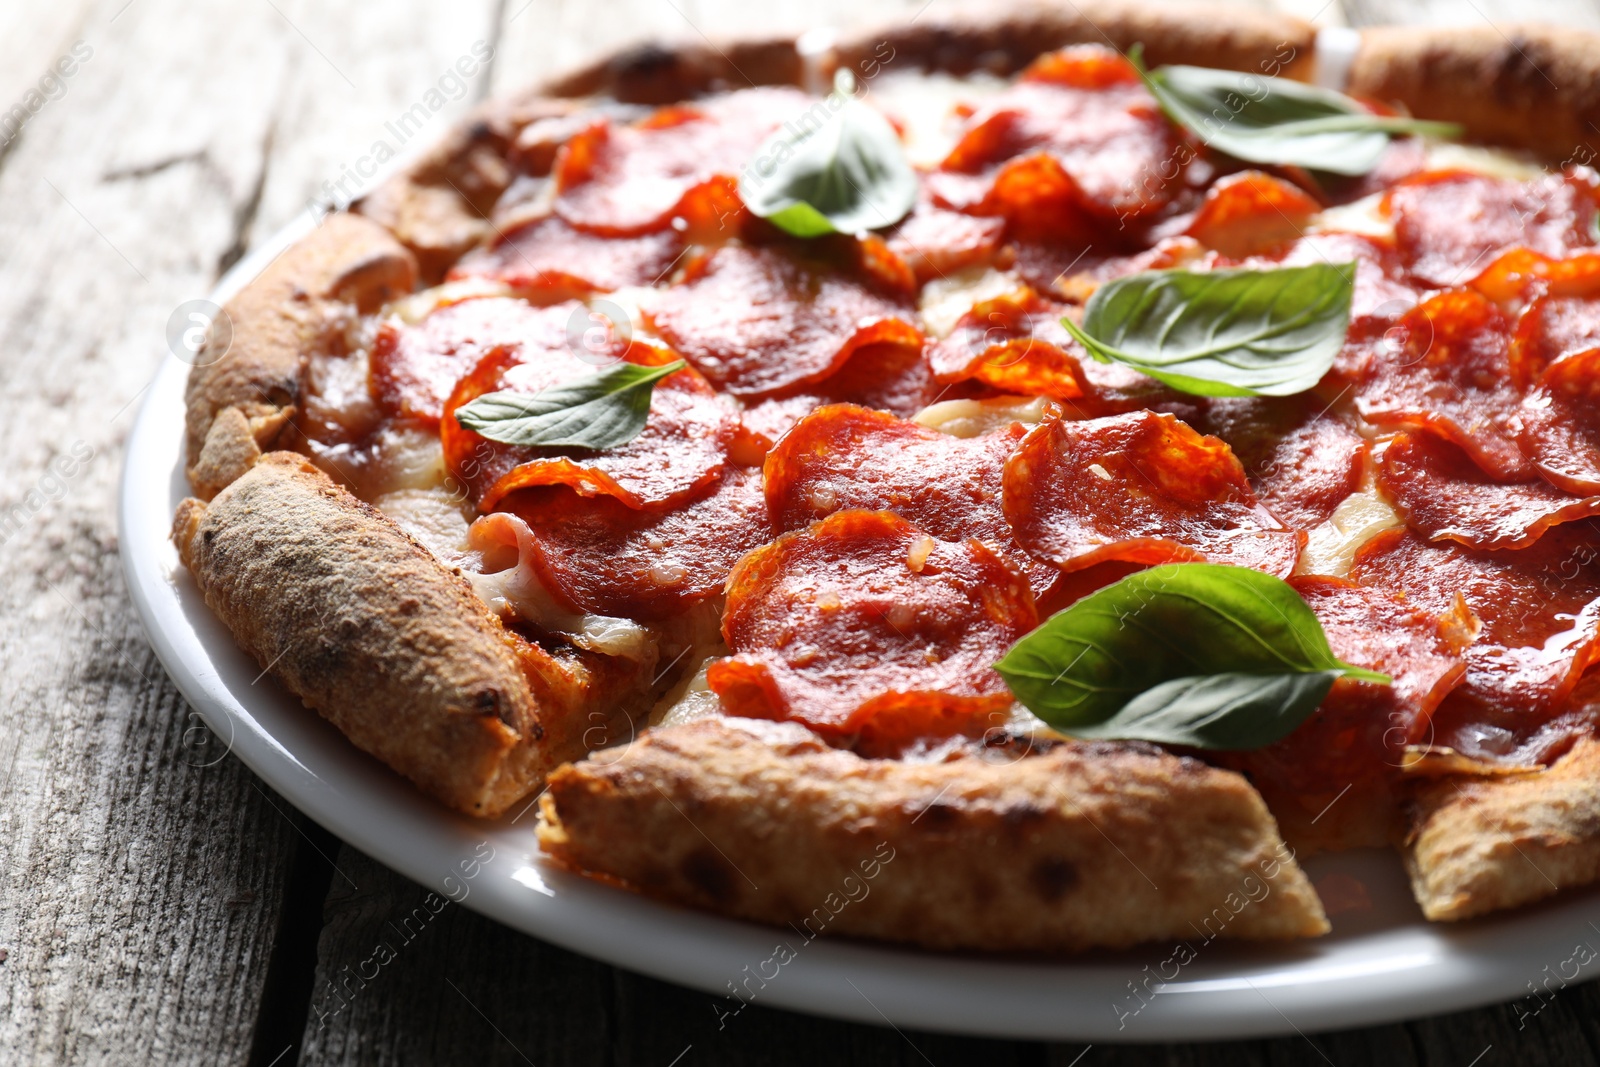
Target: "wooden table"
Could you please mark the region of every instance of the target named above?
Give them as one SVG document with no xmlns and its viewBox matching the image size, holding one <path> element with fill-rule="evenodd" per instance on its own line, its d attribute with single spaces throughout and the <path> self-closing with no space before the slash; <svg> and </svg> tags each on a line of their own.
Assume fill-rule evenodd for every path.
<svg viewBox="0 0 1600 1067">
<path fill-rule="evenodd" d="M 324 192 L 477 41 L 494 47 L 493 67 L 417 135 L 433 138 L 471 102 L 641 37 L 689 38 L 914 14 L 925 0 L 486 0 L 311 3 L 307 0 L 56 0 L 0 8 L 0 108 L 37 103 L 15 137 L 0 115 L 0 434 L 5 465 L 0 511 L 0 1063 L 415 1063 L 594 1064 L 826 1063 L 1195 1064 L 1285 1063 L 1473 1065 L 1594 1062 L 1600 1049 L 1600 988 L 1574 987 L 1531 1014 L 1535 1001 L 1360 1031 L 1196 1047 L 1094 1047 L 987 1041 L 842 1023 L 753 1007 L 719 1031 L 713 998 L 621 971 L 518 934 L 452 905 L 406 943 L 390 924 L 422 902 L 424 889 L 339 843 L 216 747 L 164 675 L 131 608 L 119 569 L 113 499 L 124 441 L 143 387 L 164 355 L 168 315 L 183 301 L 204 295 L 222 271 Z M 1545 19 L 1600 26 L 1594 0 L 1282 0 L 1280 6 L 1323 23 Z M 26 95 L 62 57 L 70 73 Z M 392 962 L 372 964 L 379 942 L 400 943 Z"/>
</svg>

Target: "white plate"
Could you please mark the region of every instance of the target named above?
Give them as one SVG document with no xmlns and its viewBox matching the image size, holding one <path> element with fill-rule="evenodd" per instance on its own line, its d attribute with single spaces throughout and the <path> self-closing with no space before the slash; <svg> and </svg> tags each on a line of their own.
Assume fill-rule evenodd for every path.
<svg viewBox="0 0 1600 1067">
<path fill-rule="evenodd" d="M 276 686 L 235 645 L 181 568 L 167 534 L 174 508 L 186 492 L 181 462 L 186 364 L 169 356 L 151 386 L 128 444 L 121 492 L 121 550 L 131 593 L 157 653 L 176 684 L 221 742 L 288 800 L 337 836 L 429 888 L 526 933 L 633 970 L 719 994 L 739 986 L 754 1002 L 881 1024 L 1018 1038 L 1098 1041 L 1148 1041 L 1260 1036 L 1361 1026 L 1522 997 L 1551 975 L 1570 972 L 1576 944 L 1599 945 L 1600 894 L 1589 893 L 1488 921 L 1437 927 L 1421 920 L 1394 855 L 1357 852 L 1307 863 L 1314 880 L 1358 881 L 1372 904 L 1334 916 L 1334 934 L 1314 942 L 1253 946 L 1194 940 L 1181 952 L 1168 944 L 1059 962 L 962 957 L 827 940 L 808 943 L 793 931 L 726 920 L 649 901 L 553 869 L 537 855 L 532 814 L 479 823 L 435 805 Z M 293 228 L 234 268 L 212 297 L 220 304 L 306 227 Z M 782 942 L 794 957 L 781 966 L 770 962 Z"/>
</svg>

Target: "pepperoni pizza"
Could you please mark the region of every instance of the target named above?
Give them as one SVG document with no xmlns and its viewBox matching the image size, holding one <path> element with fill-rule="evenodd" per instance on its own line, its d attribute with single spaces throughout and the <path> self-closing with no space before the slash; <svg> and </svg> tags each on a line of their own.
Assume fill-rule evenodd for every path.
<svg viewBox="0 0 1600 1067">
<path fill-rule="evenodd" d="M 906 26 L 820 49 L 768 42 L 628 54 L 483 110 L 428 157 L 298 242 L 231 302 L 232 348 L 193 371 L 188 396 L 189 499 L 173 525 L 182 560 L 239 642 L 305 703 L 445 805 L 486 818 L 539 805 L 541 847 L 558 864 L 662 898 L 756 920 L 805 924 L 866 860 L 888 868 L 866 899 L 827 914 L 828 931 L 950 949 L 1068 951 L 1184 934 L 1242 892 L 1228 936 L 1287 939 L 1329 929 L 1295 851 L 1398 846 L 1429 918 L 1460 919 L 1600 879 L 1600 420 L 1600 178 L 1580 154 L 1588 99 L 1529 79 L 1487 88 L 1474 80 L 1500 45 L 1474 33 L 1372 32 L 1355 48 L 1345 95 L 1321 88 L 1311 28 L 1259 12 L 1190 16 L 1105 3 L 1088 18 L 1045 8 Z M 1517 49 L 1586 87 L 1600 47 L 1530 29 Z"/>
</svg>

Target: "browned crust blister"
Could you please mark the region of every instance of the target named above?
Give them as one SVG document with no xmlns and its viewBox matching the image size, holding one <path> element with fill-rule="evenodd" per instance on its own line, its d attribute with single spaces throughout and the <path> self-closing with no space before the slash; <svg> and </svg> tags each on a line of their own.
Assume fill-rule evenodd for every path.
<svg viewBox="0 0 1600 1067">
<path fill-rule="evenodd" d="M 977 757 L 923 764 L 867 759 L 828 747 L 799 726 L 712 719 L 649 732 L 638 743 L 554 772 L 542 798 L 541 846 L 574 869 L 606 875 L 659 898 L 815 933 L 846 934 L 947 949 L 1061 952 L 1169 937 L 1292 938 L 1328 930 L 1319 900 L 1285 847 L 1259 795 L 1238 775 L 1145 747 L 1070 744 L 996 764 Z"/>
<path fill-rule="evenodd" d="M 197 495 L 178 510 L 173 536 L 207 600 L 249 653 L 354 741 L 457 810 L 492 816 L 539 785 L 555 765 L 629 733 L 648 686 L 634 663 L 576 652 L 548 653 L 509 636 L 464 583 L 386 519 L 289 454 L 267 455 L 302 403 L 307 355 L 334 347 L 349 318 L 441 276 L 460 255 L 493 235 L 493 208 L 513 180 L 518 134 L 531 123 L 570 115 L 590 97 L 658 105 L 747 84 L 799 84 L 807 66 L 791 38 L 643 47 L 620 53 L 522 95 L 485 103 L 416 164 L 291 248 L 227 305 L 235 333 L 227 357 L 194 370 L 189 383 L 187 465 Z M 1328 929 L 1320 905 L 1258 795 L 1240 776 L 1142 747 L 1061 745 L 1006 764 L 971 756 L 936 765 L 873 761 L 829 749 L 797 726 L 763 730 L 712 721 L 670 728 L 551 774 L 540 843 L 557 861 L 666 899 L 748 918 L 942 948 L 1067 951 L 1212 930 L 1243 938 L 1309 937 Z M 1315 30 L 1299 19 L 1247 9 L 1039 3 L 927 12 L 916 21 L 852 35 L 834 44 L 811 73 L 873 61 L 890 69 L 1012 73 L 1043 52 L 1074 43 L 1143 44 L 1149 63 L 1180 62 L 1310 77 Z M 1510 779 L 1436 779 L 1416 793 L 1407 857 L 1418 899 L 1431 919 L 1464 918 L 1600 879 L 1600 742 L 1584 741 L 1547 772 Z M 1464 122 L 1472 137 L 1583 163 L 1600 121 L 1600 37 L 1564 29 L 1364 30 L 1349 89 L 1426 117 Z"/>
</svg>

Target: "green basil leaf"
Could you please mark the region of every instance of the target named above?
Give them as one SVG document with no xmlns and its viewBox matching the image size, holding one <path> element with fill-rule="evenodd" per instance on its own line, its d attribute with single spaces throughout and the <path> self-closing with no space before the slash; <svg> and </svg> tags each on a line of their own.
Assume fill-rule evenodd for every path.
<svg viewBox="0 0 1600 1067">
<path fill-rule="evenodd" d="M 838 72 L 834 92 L 771 136 L 739 177 L 739 195 L 748 208 L 789 233 L 806 238 L 837 232 L 851 234 L 892 225 L 910 213 L 918 197 L 918 179 L 906 158 L 895 129 L 882 114 L 854 98 L 855 82 L 848 70 Z"/>
<path fill-rule="evenodd" d="M 1415 134 L 1446 138 L 1461 136 L 1463 128 L 1457 124 L 1371 114 L 1346 95 L 1283 78 L 1189 66 L 1164 66 L 1146 73 L 1136 50 L 1129 54 L 1164 112 L 1212 148 L 1244 161 L 1269 165 L 1293 165 L 1340 175 L 1364 175 L 1377 165 L 1392 135 Z"/>
<path fill-rule="evenodd" d="M 479 396 L 454 412 L 459 426 L 494 441 L 518 446 L 612 448 L 634 439 L 645 427 L 654 384 L 687 365 L 682 359 L 661 366 L 645 366 L 623 362 L 584 379 L 550 387 L 533 394 L 495 392 Z"/>
<path fill-rule="evenodd" d="M 1348 676 L 1365 681 L 1388 684 L 1388 676 L 1348 664 L 1334 656 L 1315 614 L 1293 588 L 1278 578 L 1248 568 L 1188 562 L 1142 570 L 1088 596 L 1055 615 L 1017 643 L 995 667 L 1022 703 L 1052 726 L 1081 736 L 1159 738 L 1184 733 L 1186 745 L 1208 736 L 1226 738 L 1229 747 L 1248 748 L 1268 743 L 1295 726 L 1317 703 L 1306 704 L 1314 684 L 1283 679 L 1306 675 Z M 1256 676 L 1257 683 L 1201 685 L 1207 677 Z"/>
<path fill-rule="evenodd" d="M 1116 279 L 1098 288 L 1087 302 L 1081 327 L 1064 317 L 1061 324 L 1098 360 L 1125 364 L 1182 391 L 1207 396 L 1290 395 L 1312 389 L 1328 371 L 1345 342 L 1356 264 L 1323 264 L 1267 270 L 1151 271 Z"/>
<path fill-rule="evenodd" d="M 1341 672 L 1327 671 L 1262 675 L 1235 672 L 1173 679 L 1144 692 L 1103 723 L 1071 728 L 1072 735 L 1086 739 L 1143 740 L 1161 744 L 1240 751 L 1261 747 L 1290 735 L 1322 701 Z"/>
</svg>

